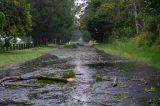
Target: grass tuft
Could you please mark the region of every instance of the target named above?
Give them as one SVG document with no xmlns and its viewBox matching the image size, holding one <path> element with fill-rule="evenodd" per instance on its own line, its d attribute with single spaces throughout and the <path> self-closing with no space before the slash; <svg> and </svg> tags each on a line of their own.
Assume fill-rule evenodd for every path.
<svg viewBox="0 0 160 106">
<path fill-rule="evenodd" d="M 160 104 L 160 99 L 158 98 L 152 98 L 148 100 L 147 103 L 152 106 L 159 106 Z"/>
<path fill-rule="evenodd" d="M 95 79 L 97 81 L 102 81 L 103 80 L 103 76 L 99 74 L 96 74 Z"/>
<path fill-rule="evenodd" d="M 148 93 L 151 92 L 156 92 L 156 88 L 155 87 L 151 87 L 149 88 L 145 88 L 144 91 Z"/>
<path fill-rule="evenodd" d="M 70 70 L 65 72 L 64 72 L 62 76 L 64 78 L 75 78 L 76 75 L 74 71 Z"/>
<path fill-rule="evenodd" d="M 114 100 L 120 101 L 125 97 L 120 94 L 116 94 L 112 96 L 113 101 Z"/>
</svg>

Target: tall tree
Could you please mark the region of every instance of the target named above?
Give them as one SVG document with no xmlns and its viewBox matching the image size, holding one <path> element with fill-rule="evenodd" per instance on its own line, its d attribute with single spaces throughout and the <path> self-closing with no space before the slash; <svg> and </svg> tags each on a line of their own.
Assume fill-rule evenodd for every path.
<svg viewBox="0 0 160 106">
<path fill-rule="evenodd" d="M 55 39 L 58 41 L 63 40 L 63 38 L 67 38 L 71 33 L 71 29 L 73 24 L 73 18 L 74 16 L 72 12 L 73 0 L 30 0 L 31 6 L 32 6 L 33 24 L 32 36 L 33 36 L 35 44 L 37 45 L 42 44 L 46 45 L 49 42 L 53 42 L 54 38 Z"/>
<path fill-rule="evenodd" d="M 116 35 L 119 39 L 122 35 L 121 33 L 127 31 L 126 33 L 131 33 L 133 28 L 133 16 L 134 16 L 132 12 L 132 4 L 131 0 L 116 0 L 112 1 L 108 0 L 90 0 L 84 14 L 81 19 L 81 24 L 85 24 L 84 27 L 86 24 L 86 29 L 91 33 L 93 39 L 97 40 L 98 42 L 102 42 L 109 39 L 108 38 L 115 32 L 118 32 L 119 34 L 116 33 Z"/>
<path fill-rule="evenodd" d="M 141 5 L 142 11 L 146 18 L 147 19 L 149 20 L 149 24 L 147 25 L 151 28 L 148 30 L 152 30 L 152 31 L 157 33 L 159 36 L 160 38 L 160 1 L 158 0 L 139 0 L 141 1 Z"/>
<path fill-rule="evenodd" d="M 0 35 L 3 31 L 3 28 L 5 24 L 5 16 L 3 12 L 0 12 Z"/>
<path fill-rule="evenodd" d="M 30 6 L 26 1 L 27 0 L 1 0 L 0 3 L 0 11 L 2 11 L 6 18 L 5 25 L 3 25 L 3 32 L 10 36 L 14 36 L 14 37 L 16 36 L 25 35 L 30 31 L 31 31 L 32 24 L 31 23 Z"/>
<path fill-rule="evenodd" d="M 138 15 L 138 1 L 137 0 L 133 0 L 134 13 L 135 19 L 135 25 L 136 33 L 138 34 L 140 32 L 139 28 Z"/>
</svg>

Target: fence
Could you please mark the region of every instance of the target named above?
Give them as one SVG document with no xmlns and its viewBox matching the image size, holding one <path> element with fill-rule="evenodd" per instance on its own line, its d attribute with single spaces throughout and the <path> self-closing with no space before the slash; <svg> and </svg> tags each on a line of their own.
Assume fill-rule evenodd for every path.
<svg viewBox="0 0 160 106">
<path fill-rule="evenodd" d="M 34 46 L 34 44 L 32 43 L 23 43 L 21 44 L 10 44 L 12 45 L 8 47 L 4 47 L 0 48 L 2 52 L 3 50 L 5 52 L 6 51 L 10 51 L 19 50 L 33 48 Z"/>
</svg>

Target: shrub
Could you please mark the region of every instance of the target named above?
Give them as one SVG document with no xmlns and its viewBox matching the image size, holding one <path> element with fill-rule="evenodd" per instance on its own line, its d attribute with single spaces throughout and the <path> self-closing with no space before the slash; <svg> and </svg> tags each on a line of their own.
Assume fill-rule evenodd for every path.
<svg viewBox="0 0 160 106">
<path fill-rule="evenodd" d="M 97 41 L 95 40 L 90 40 L 89 43 L 90 45 L 94 45 L 97 44 Z"/>
<path fill-rule="evenodd" d="M 131 39 L 132 43 L 136 44 L 136 45 L 141 47 L 142 46 L 151 46 L 153 44 L 154 40 L 154 34 L 150 32 L 143 32 L 141 33 L 137 35 L 135 35 L 137 36 Z"/>
<path fill-rule="evenodd" d="M 160 38 L 158 38 L 154 44 L 154 46 L 160 48 Z"/>
<path fill-rule="evenodd" d="M 133 34 L 133 32 L 132 28 L 128 27 L 123 27 L 125 28 L 121 28 L 115 29 L 112 33 L 112 37 L 111 35 L 110 40 L 121 39 L 126 39 L 130 38 Z"/>
</svg>

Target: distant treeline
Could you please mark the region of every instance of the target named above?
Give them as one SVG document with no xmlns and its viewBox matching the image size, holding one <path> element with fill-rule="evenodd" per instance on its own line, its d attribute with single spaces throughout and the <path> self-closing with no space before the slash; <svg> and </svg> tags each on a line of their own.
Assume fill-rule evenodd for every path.
<svg viewBox="0 0 160 106">
<path fill-rule="evenodd" d="M 74 15 L 74 0 L 0 0 L 0 35 L 4 35 L 16 37 L 21 36 L 30 35 L 33 37 L 35 46 L 36 45 L 45 45 L 51 42 L 57 41 L 57 43 L 61 41 L 67 41 L 70 39 L 73 27 Z"/>
<path fill-rule="evenodd" d="M 88 4 L 84 13 L 81 17 L 81 29 L 84 33 L 84 36 L 86 36 L 86 38 L 90 38 L 86 35 L 87 31 L 90 33 L 92 39 L 96 40 L 99 42 L 107 42 L 118 39 L 125 40 L 132 39 L 130 40 L 140 46 L 146 46 L 159 45 L 160 48 L 160 1 L 158 0 L 87 0 Z"/>
</svg>

